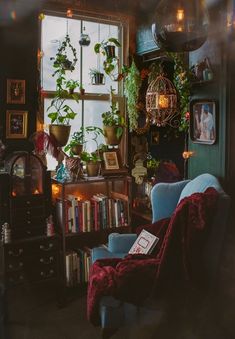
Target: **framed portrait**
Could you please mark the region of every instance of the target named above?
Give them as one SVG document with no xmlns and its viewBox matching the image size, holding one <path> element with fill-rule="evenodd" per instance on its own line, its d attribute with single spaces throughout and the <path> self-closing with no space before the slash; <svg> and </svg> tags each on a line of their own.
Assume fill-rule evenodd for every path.
<svg viewBox="0 0 235 339">
<path fill-rule="evenodd" d="M 25 104 L 25 80 L 7 79 L 7 104 Z"/>
<path fill-rule="evenodd" d="M 195 143 L 207 144 L 211 145 L 215 143 L 216 139 L 216 128 L 217 130 L 216 121 L 216 113 L 217 115 L 216 108 L 216 101 L 210 100 L 195 100 L 190 103 L 190 134 L 191 140 Z"/>
<path fill-rule="evenodd" d="M 11 139 L 22 139 L 27 138 L 27 129 L 28 117 L 28 113 L 27 111 L 9 110 L 8 110 L 6 114 L 6 138 Z"/>
<path fill-rule="evenodd" d="M 117 153 L 116 151 L 108 151 L 103 153 L 104 165 L 105 170 L 118 170 L 119 168 L 119 163 Z"/>
</svg>

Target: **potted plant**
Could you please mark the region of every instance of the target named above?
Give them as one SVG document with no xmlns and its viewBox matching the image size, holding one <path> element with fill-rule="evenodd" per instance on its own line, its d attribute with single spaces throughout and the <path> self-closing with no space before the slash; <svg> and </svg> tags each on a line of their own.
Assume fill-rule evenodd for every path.
<svg viewBox="0 0 235 339">
<path fill-rule="evenodd" d="M 98 153 L 96 152 L 92 152 L 90 153 L 86 151 L 83 151 L 81 154 L 81 160 L 85 162 L 86 163 L 86 167 L 87 175 L 90 176 L 96 176 L 99 174 L 101 163 L 101 159 Z"/>
<path fill-rule="evenodd" d="M 100 84 L 104 85 L 105 84 L 105 80 L 104 73 L 103 74 L 100 70 L 93 68 L 91 68 L 89 74 L 91 78 L 91 83 L 94 85 L 102 85 Z"/>
<path fill-rule="evenodd" d="M 87 126 L 85 127 L 80 127 L 80 130 L 77 131 L 73 133 L 71 141 L 65 146 L 64 150 L 65 152 L 69 152 L 70 157 L 76 155 L 80 155 L 83 149 L 83 146 L 88 140 L 85 139 L 86 136 L 88 139 L 88 135 L 95 143 L 98 150 L 98 144 L 97 139 L 99 135 L 103 135 L 103 132 L 101 128 L 94 126 Z"/>
<path fill-rule="evenodd" d="M 79 88 L 81 96 L 82 95 L 86 94 L 85 93 L 85 90 L 82 84 L 80 84 Z"/>
<path fill-rule="evenodd" d="M 71 157 L 75 155 L 80 155 L 83 149 L 83 145 L 86 141 L 85 140 L 85 130 L 82 126 L 79 131 L 74 132 L 70 141 L 65 147 L 64 150 L 65 152 L 69 152 L 69 156 Z"/>
<path fill-rule="evenodd" d="M 124 118 L 117 107 L 117 103 L 113 101 L 113 97 L 114 91 L 111 86 L 111 101 L 110 110 L 106 112 L 102 113 L 103 127 L 104 134 L 105 140 L 108 145 L 117 145 L 120 143 L 123 133 L 125 125 L 125 120 Z"/>
<path fill-rule="evenodd" d="M 96 54 L 100 53 L 104 55 L 105 56 L 105 60 L 103 62 L 103 67 L 106 74 L 111 77 L 112 80 L 116 80 L 113 74 L 114 70 L 118 67 L 118 58 L 116 55 L 115 48 L 117 47 L 121 47 L 121 45 L 119 41 L 115 38 L 110 37 L 106 40 L 104 40 L 100 43 L 96 43 L 94 47 L 94 50 Z M 118 74 L 118 69 L 117 72 Z"/>
<path fill-rule="evenodd" d="M 75 118 L 77 114 L 70 106 L 66 104 L 66 100 L 71 98 L 71 96 L 67 90 L 56 90 L 56 95 L 52 100 L 50 106 L 46 110 L 49 111 L 48 116 L 51 120 L 51 124 L 49 126 L 49 131 L 50 135 L 53 135 L 57 142 L 59 147 L 65 146 L 68 140 L 70 132 L 71 127 L 69 124 L 71 119 Z M 73 97 L 78 103 L 78 96 L 73 93 Z"/>
<path fill-rule="evenodd" d="M 80 86 L 79 82 L 76 80 L 71 79 L 66 82 L 66 87 L 71 95 L 72 93 L 73 95 L 75 88 L 76 88 Z"/>
</svg>

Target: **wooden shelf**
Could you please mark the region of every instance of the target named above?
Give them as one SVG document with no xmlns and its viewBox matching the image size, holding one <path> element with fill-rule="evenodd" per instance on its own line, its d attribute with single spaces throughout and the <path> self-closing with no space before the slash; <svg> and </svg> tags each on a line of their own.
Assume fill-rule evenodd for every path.
<svg viewBox="0 0 235 339">
<path fill-rule="evenodd" d="M 145 212 L 141 212 L 133 209 L 132 212 L 133 215 L 143 219 L 147 221 L 152 222 L 152 215 L 151 211 L 147 212 L 143 213 Z"/>
</svg>

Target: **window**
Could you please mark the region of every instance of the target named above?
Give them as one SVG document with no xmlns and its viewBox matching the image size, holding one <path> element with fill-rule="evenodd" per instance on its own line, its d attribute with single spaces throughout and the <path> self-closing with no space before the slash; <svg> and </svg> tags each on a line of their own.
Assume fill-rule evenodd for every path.
<svg viewBox="0 0 235 339">
<path fill-rule="evenodd" d="M 105 85 L 92 85 L 89 73 L 90 69 L 95 68 L 103 71 L 103 56 L 97 55 L 94 51 L 94 44 L 110 37 L 118 38 L 122 46 L 122 37 L 123 33 L 122 24 L 118 22 L 114 22 L 98 18 L 92 18 L 76 17 L 70 18 L 51 15 L 45 15 L 41 25 L 41 50 L 43 56 L 41 62 L 41 85 L 43 90 L 44 123 L 47 127 L 50 121 L 47 110 L 53 97 L 56 86 L 56 78 L 51 76 L 54 73 L 53 62 L 50 58 L 55 56 L 58 48 L 65 37 L 68 33 L 72 44 L 76 49 L 78 61 L 73 72 L 66 72 L 66 79 L 78 80 L 81 85 L 85 88 L 85 96 L 77 102 L 71 98 L 67 103 L 77 114 L 76 118 L 70 121 L 71 127 L 71 131 L 70 136 L 82 126 L 95 126 L 102 127 L 101 113 L 110 109 L 110 85 L 114 90 L 119 104 L 124 102 L 120 100 L 122 93 L 122 89 L 120 83 L 112 80 L 107 76 L 105 76 Z M 79 38 L 82 33 L 88 34 L 91 41 L 90 45 L 81 47 L 79 44 Z M 96 145 L 91 139 L 86 145 L 86 150 L 90 152 L 95 150 Z M 48 169 L 55 169 L 57 162 L 48 158 Z M 120 64 L 122 63 L 122 48 L 118 48 Z M 98 139 L 99 144 L 104 143 L 103 136 Z M 69 53 L 68 49 L 68 57 L 73 57 Z"/>
</svg>

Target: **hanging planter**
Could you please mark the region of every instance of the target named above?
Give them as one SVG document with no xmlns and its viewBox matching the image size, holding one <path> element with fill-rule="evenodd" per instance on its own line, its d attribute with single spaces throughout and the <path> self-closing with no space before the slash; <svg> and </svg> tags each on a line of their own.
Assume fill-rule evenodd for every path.
<svg viewBox="0 0 235 339">
<path fill-rule="evenodd" d="M 104 48 L 107 58 L 115 58 L 115 46 L 113 45 L 108 45 L 104 47 Z"/>
<path fill-rule="evenodd" d="M 60 125 L 52 124 L 50 125 L 49 126 L 49 134 L 54 137 L 57 142 L 58 146 L 61 147 L 65 146 L 67 143 L 69 138 L 71 126 L 69 125 Z"/>
<path fill-rule="evenodd" d="M 50 60 L 53 60 L 53 66 L 56 70 L 53 74 L 52 76 L 54 76 L 58 73 L 64 73 L 66 70 L 73 71 L 77 62 L 77 56 L 76 49 L 72 46 L 70 38 L 68 34 L 66 34 L 65 38 L 62 42 L 60 47 L 58 49 L 55 57 L 51 57 Z M 71 60 L 70 61 L 67 55 L 68 51 L 72 51 L 73 59 Z"/>
<path fill-rule="evenodd" d="M 95 69 L 90 69 L 90 74 L 89 72 L 91 79 L 92 86 L 93 85 L 103 85 L 105 84 L 105 80 L 104 73 L 101 73 L 99 70 Z"/>
</svg>

